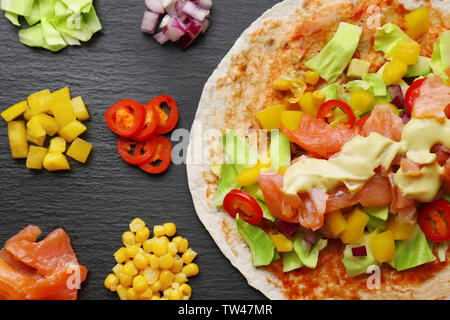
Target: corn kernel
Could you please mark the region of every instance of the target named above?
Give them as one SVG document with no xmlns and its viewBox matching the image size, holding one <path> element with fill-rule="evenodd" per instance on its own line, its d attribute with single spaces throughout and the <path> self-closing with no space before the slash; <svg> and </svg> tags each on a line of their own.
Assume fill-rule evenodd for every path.
<svg viewBox="0 0 450 320">
<path fill-rule="evenodd" d="M 178 252 L 178 250 L 176 244 L 172 242 L 171 241 L 168 245 L 168 253 L 172 255 L 173 256 L 175 256 Z"/>
<path fill-rule="evenodd" d="M 133 278 L 129 275 L 124 273 L 120 273 L 118 277 L 119 280 L 121 285 L 126 288 L 129 288 L 127 287 L 131 286 Z"/>
<path fill-rule="evenodd" d="M 138 218 L 135 218 L 129 225 L 130 231 L 132 232 L 136 232 L 143 227 L 147 226 L 146 225 L 145 223 L 142 219 Z"/>
<path fill-rule="evenodd" d="M 128 232 L 124 232 L 122 236 L 122 240 L 124 245 L 127 246 L 135 245 L 136 244 L 135 237 L 134 233 L 127 231 Z"/>
<path fill-rule="evenodd" d="M 119 285 L 118 285 L 116 290 L 121 301 L 122 300 L 127 300 L 127 288 L 123 287 L 125 286 Z"/>
<path fill-rule="evenodd" d="M 188 279 L 186 275 L 184 273 L 180 272 L 176 274 L 174 280 L 177 283 L 182 284 L 188 281 Z"/>
<path fill-rule="evenodd" d="M 121 248 L 117 250 L 114 254 L 114 255 L 116 262 L 120 264 L 126 262 L 128 260 L 128 256 L 126 254 L 126 249 L 125 247 L 121 247 Z"/>
<path fill-rule="evenodd" d="M 147 278 L 141 275 L 137 275 L 133 280 L 133 287 L 138 293 L 142 293 L 147 290 L 148 286 L 148 283 Z"/>
<path fill-rule="evenodd" d="M 180 287 L 180 289 L 183 294 L 183 299 L 185 300 L 189 300 L 191 298 L 192 292 L 192 288 L 187 284 L 183 283 Z"/>
<path fill-rule="evenodd" d="M 151 286 L 151 290 L 152 288 L 153 292 L 159 292 L 162 288 L 162 284 L 160 280 L 155 281 Z"/>
<path fill-rule="evenodd" d="M 276 79 L 273 83 L 273 87 L 275 90 L 282 91 L 286 91 L 290 89 L 290 81 L 286 79 L 283 79 L 279 78 L 281 79 Z"/>
<path fill-rule="evenodd" d="M 161 225 L 155 225 L 153 229 L 154 236 L 157 237 L 164 236 L 166 235 L 164 227 Z"/>
<path fill-rule="evenodd" d="M 127 261 L 124 266 L 123 269 L 123 273 L 124 273 L 130 276 L 134 276 L 138 274 L 138 271 L 136 267 L 132 261 Z"/>
<path fill-rule="evenodd" d="M 111 291 L 115 292 L 114 291 L 116 290 L 118 283 L 119 285 L 119 280 L 115 274 L 111 273 L 106 278 L 104 282 L 105 287 Z"/>
<path fill-rule="evenodd" d="M 158 256 L 154 255 L 155 254 L 150 254 L 148 257 L 149 264 L 151 267 L 151 268 L 155 269 L 159 269 L 159 260 Z"/>
<path fill-rule="evenodd" d="M 199 267 L 194 263 L 190 263 L 183 267 L 183 272 L 187 277 L 191 277 L 197 275 L 199 272 Z"/>
<path fill-rule="evenodd" d="M 312 85 L 316 85 L 319 81 L 320 77 L 318 72 L 314 71 L 307 71 L 305 74 L 305 82 Z"/>
<path fill-rule="evenodd" d="M 152 248 L 153 248 L 153 252 L 158 256 L 160 256 L 165 255 L 168 251 L 168 241 L 167 237 L 157 237 L 159 238 L 155 238 Z"/>
<path fill-rule="evenodd" d="M 140 249 L 138 245 L 131 245 L 126 247 L 126 254 L 128 258 L 133 258 L 138 254 Z"/>
<path fill-rule="evenodd" d="M 165 269 L 171 269 L 174 265 L 174 257 L 168 253 L 159 258 L 159 264 L 160 268 Z"/>
<path fill-rule="evenodd" d="M 352 109 L 357 116 L 359 116 L 369 110 L 372 104 L 374 99 L 372 94 L 363 90 L 358 90 L 351 93 L 350 100 L 349 102 Z"/>
<path fill-rule="evenodd" d="M 174 258 L 174 264 L 171 270 L 173 273 L 177 273 L 181 272 L 184 265 L 184 263 L 181 257 L 177 255 Z"/>
<path fill-rule="evenodd" d="M 143 252 L 139 252 L 134 258 L 133 261 L 136 267 L 141 270 L 146 269 L 149 263 L 149 262 L 148 258 L 145 256 Z"/>
<path fill-rule="evenodd" d="M 175 276 L 171 271 L 167 270 L 163 270 L 162 272 L 161 270 L 159 281 L 160 281 L 162 286 L 164 287 L 166 286 L 170 286 L 173 281 Z"/>
<path fill-rule="evenodd" d="M 150 231 L 147 227 L 143 227 L 136 231 L 136 235 L 135 238 L 136 242 L 141 243 L 142 243 L 148 239 L 150 235 Z"/>
<path fill-rule="evenodd" d="M 420 45 L 415 41 L 409 39 L 405 39 L 398 42 L 393 50 L 392 59 L 397 59 L 409 65 L 413 65 L 417 63 L 420 53 Z"/>
<path fill-rule="evenodd" d="M 181 300 L 183 298 L 183 294 L 181 290 L 173 289 L 172 288 L 169 292 L 169 299 L 172 300 Z"/>
<path fill-rule="evenodd" d="M 130 287 L 129 289 L 128 287 L 126 294 L 127 300 L 138 300 L 139 296 L 137 291 L 134 288 Z"/>
<path fill-rule="evenodd" d="M 152 300 L 153 294 L 153 292 L 151 288 L 147 288 L 144 292 L 139 295 L 140 300 Z"/>
<path fill-rule="evenodd" d="M 183 253 L 188 249 L 188 240 L 180 236 L 178 236 L 174 238 L 173 237 L 172 242 L 176 244 L 178 251 L 178 252 Z"/>
<path fill-rule="evenodd" d="M 174 289 L 179 289 L 180 285 L 180 283 L 174 282 L 171 284 L 171 288 Z"/>
<path fill-rule="evenodd" d="M 171 237 L 175 235 L 176 233 L 176 225 L 173 223 L 166 223 L 163 225 L 165 232 L 165 234 L 169 237 Z"/>
<path fill-rule="evenodd" d="M 158 281 L 160 274 L 159 270 L 150 268 L 146 268 L 143 272 L 143 274 L 146 278 L 149 285 L 152 285 L 156 283 L 156 281 Z"/>
<path fill-rule="evenodd" d="M 152 247 L 154 239 L 155 238 L 150 238 L 152 239 L 145 240 L 143 243 L 143 250 L 147 253 L 152 253 Z"/>
<path fill-rule="evenodd" d="M 151 299 L 152 300 L 160 300 L 160 294 L 161 293 L 157 292 L 155 293 L 154 293 Z"/>
<path fill-rule="evenodd" d="M 119 264 L 116 264 L 112 269 L 113 273 L 117 276 L 121 273 L 123 269 L 123 265 Z"/>
<path fill-rule="evenodd" d="M 193 250 L 190 248 L 182 254 L 182 259 L 185 264 L 190 264 L 194 259 L 197 255 L 197 253 Z"/>
<path fill-rule="evenodd" d="M 301 111 L 315 118 L 317 116 L 318 110 L 320 106 L 315 103 L 315 99 L 313 97 L 313 93 L 309 92 L 306 92 L 301 98 L 299 102 L 301 109 Z"/>
</svg>

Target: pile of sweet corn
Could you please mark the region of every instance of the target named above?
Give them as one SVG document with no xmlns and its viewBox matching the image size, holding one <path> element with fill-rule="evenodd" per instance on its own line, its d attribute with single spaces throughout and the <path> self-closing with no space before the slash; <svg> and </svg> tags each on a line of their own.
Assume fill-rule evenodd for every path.
<svg viewBox="0 0 450 320">
<path fill-rule="evenodd" d="M 12 106 L 0 114 L 8 124 L 8 134 L 12 158 L 18 159 L 25 158 L 27 168 L 39 170 L 45 169 L 49 171 L 70 170 L 70 166 L 64 153 L 70 157 L 85 164 L 93 145 L 77 137 L 88 129 L 81 121 L 85 121 L 90 118 L 86 107 L 81 97 L 71 99 L 69 89 L 66 87 L 52 93 L 47 89 L 30 95 L 27 99 Z M 44 147 L 47 136 L 53 136 L 56 134 L 60 135 L 50 140 L 48 149 Z M 72 143 L 69 147 L 66 153 L 66 143 Z"/>
<path fill-rule="evenodd" d="M 129 224 L 130 230 L 123 233 L 122 240 L 124 245 L 113 254 L 117 263 L 113 268 L 113 272 L 106 277 L 104 284 L 107 289 L 117 293 L 121 300 L 189 300 L 193 290 L 187 283 L 189 277 L 199 274 L 199 267 L 193 261 L 198 254 L 189 247 L 188 240 L 180 236 L 176 236 L 176 226 L 173 222 L 154 226 L 153 231 L 154 236 L 150 238 L 150 230 L 142 219 L 136 218 Z"/>
</svg>

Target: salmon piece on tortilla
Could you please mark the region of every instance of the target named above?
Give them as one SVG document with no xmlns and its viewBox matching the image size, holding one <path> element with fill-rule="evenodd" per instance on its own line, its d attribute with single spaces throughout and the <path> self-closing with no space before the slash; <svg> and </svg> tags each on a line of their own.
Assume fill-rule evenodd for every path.
<svg viewBox="0 0 450 320">
<path fill-rule="evenodd" d="M 420 94 L 414 102 L 414 107 L 411 115 L 416 118 L 433 118 L 442 123 L 443 123 L 450 114 L 450 87 L 446 85 L 440 76 L 433 76 L 433 77 L 426 79 L 420 89 Z"/>
<path fill-rule="evenodd" d="M 395 114 L 391 107 L 385 103 L 381 105 L 376 105 L 373 110 L 369 117 L 365 123 L 362 128 L 362 135 L 366 137 L 370 135 L 371 132 L 376 132 L 382 135 L 395 141 L 400 141 L 404 124 L 401 118 Z"/>
</svg>

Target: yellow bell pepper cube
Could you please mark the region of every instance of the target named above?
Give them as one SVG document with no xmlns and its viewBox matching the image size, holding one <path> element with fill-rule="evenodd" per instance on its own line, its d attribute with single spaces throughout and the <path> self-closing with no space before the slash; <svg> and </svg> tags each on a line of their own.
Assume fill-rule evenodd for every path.
<svg viewBox="0 0 450 320">
<path fill-rule="evenodd" d="M 236 178 L 236 182 L 239 186 L 243 186 L 244 187 L 252 185 L 258 182 L 258 176 L 263 168 L 268 168 L 272 165 L 270 163 L 266 164 L 261 164 L 263 163 L 259 162 L 254 166 L 249 168 L 244 169 L 238 174 Z"/>
<path fill-rule="evenodd" d="M 352 109 L 357 116 L 359 116 L 363 114 L 369 110 L 373 102 L 374 98 L 372 94 L 363 90 L 358 90 L 351 93 L 350 100 L 349 102 Z"/>
<path fill-rule="evenodd" d="M 405 222 L 406 223 L 401 223 L 398 217 L 398 216 L 391 215 L 388 220 L 388 221 L 386 229 L 392 232 L 395 241 L 396 240 L 410 240 L 413 235 L 416 225 L 416 223 L 412 224 Z"/>
<path fill-rule="evenodd" d="M 69 89 L 66 87 L 54 92 L 52 95 L 53 101 L 50 109 L 55 119 L 58 123 L 60 128 L 62 128 L 76 120 L 76 115 L 72 107 Z"/>
<path fill-rule="evenodd" d="M 301 121 L 302 115 L 302 111 L 290 110 L 286 110 L 281 112 L 281 122 L 283 126 L 291 130 L 297 130 L 299 126 Z"/>
<path fill-rule="evenodd" d="M 30 121 L 33 115 L 33 114 L 30 107 L 28 106 L 25 111 L 23 115 L 25 120 Z"/>
<path fill-rule="evenodd" d="M 89 120 L 90 117 L 87 109 L 84 102 L 80 96 L 77 97 L 72 99 L 71 101 L 72 107 L 75 113 L 78 120 L 80 121 L 84 121 Z"/>
<path fill-rule="evenodd" d="M 279 234 L 270 234 L 269 236 L 275 246 L 277 251 L 280 252 L 291 252 L 293 249 L 293 242 L 289 239 L 283 234 L 281 233 L 277 233 Z"/>
<path fill-rule="evenodd" d="M 364 230 L 369 220 L 369 216 L 364 212 L 358 208 L 356 208 L 349 214 L 346 220 L 347 222 L 347 226 L 345 230 L 341 234 L 341 239 L 343 243 L 347 244 L 360 242 L 362 239 L 364 234 Z"/>
<path fill-rule="evenodd" d="M 416 39 L 428 32 L 429 28 L 429 8 L 420 7 L 406 15 L 405 19 L 407 27 L 407 33 L 411 38 Z"/>
<path fill-rule="evenodd" d="M 45 132 L 50 136 L 52 136 L 56 134 L 59 128 L 58 124 L 54 118 L 47 114 L 39 114 L 34 116 L 33 116 L 28 123 L 30 123 L 36 121 Z"/>
<path fill-rule="evenodd" d="M 373 255 L 376 260 L 381 263 L 386 262 L 390 260 L 394 257 L 395 253 L 395 244 L 394 237 L 391 231 L 385 231 L 385 232 L 372 236 L 369 240 L 369 245 Z"/>
<path fill-rule="evenodd" d="M 92 149 L 92 144 L 89 143 L 79 138 L 76 138 L 72 143 L 68 149 L 67 154 L 70 157 L 82 163 L 85 163 Z"/>
<path fill-rule="evenodd" d="M 51 152 L 53 153 L 47 153 L 44 158 L 43 165 L 43 167 L 49 171 L 70 170 L 70 166 L 68 162 L 66 157 L 61 153 L 57 153 Z"/>
<path fill-rule="evenodd" d="M 39 136 L 35 136 L 29 129 L 27 129 L 26 136 L 27 140 L 32 143 L 36 145 L 41 147 L 44 146 L 46 138 L 46 135 Z"/>
<path fill-rule="evenodd" d="M 28 105 L 29 105 L 33 115 L 35 115 L 49 111 L 52 103 L 52 95 L 48 89 L 46 89 L 39 92 L 33 94 L 28 97 Z"/>
<path fill-rule="evenodd" d="M 281 123 L 281 112 L 285 110 L 286 108 L 284 105 L 280 104 L 270 107 L 265 109 L 257 113 L 256 116 L 262 128 L 268 130 L 278 129 Z"/>
<path fill-rule="evenodd" d="M 26 167 L 30 169 L 42 170 L 43 166 L 43 162 L 46 154 L 47 154 L 48 150 L 49 149 L 41 147 L 35 146 L 30 146 L 28 155 L 26 163 Z"/>
<path fill-rule="evenodd" d="M 388 58 L 397 59 L 409 65 L 413 65 L 416 64 L 419 58 L 420 52 L 420 45 L 415 41 L 409 39 L 405 39 L 399 41 L 396 45 L 391 56 Z"/>
<path fill-rule="evenodd" d="M 51 138 L 49 148 L 49 152 L 62 153 L 64 153 L 66 150 L 66 141 L 61 137 L 56 137 L 52 139 Z"/>
<path fill-rule="evenodd" d="M 393 60 L 386 64 L 386 65 L 383 71 L 383 79 L 386 85 L 388 86 L 396 83 L 401 80 L 406 73 L 408 68 L 407 64 L 402 61 L 397 59 L 393 59 Z"/>
<path fill-rule="evenodd" d="M 347 222 L 343 215 L 340 211 L 337 211 L 329 213 L 325 216 L 325 223 L 328 228 L 334 236 L 337 236 L 343 232 L 347 227 Z"/>
<path fill-rule="evenodd" d="M 8 124 L 8 134 L 12 158 L 18 159 L 19 158 L 27 158 L 28 154 L 28 142 L 26 136 L 26 127 L 24 121 L 9 121 Z"/>
<path fill-rule="evenodd" d="M 70 143 L 71 142 L 80 135 L 87 130 L 87 127 L 79 121 L 78 120 L 74 120 L 74 121 L 61 128 L 58 132 L 58 134 L 66 140 L 66 142 Z"/>
<path fill-rule="evenodd" d="M 25 112 L 28 107 L 27 101 L 22 101 L 10 107 L 1 113 L 1 115 L 4 119 L 4 120 L 8 122 L 13 120 L 20 116 Z"/>
<path fill-rule="evenodd" d="M 274 81 L 273 86 L 274 89 L 280 91 L 286 91 L 290 89 L 290 80 L 286 79 L 279 78 Z"/>
<path fill-rule="evenodd" d="M 39 138 L 46 135 L 47 133 L 43 127 L 42 126 L 39 120 L 36 116 L 33 116 L 27 123 L 26 125 L 28 130 L 28 133 L 32 136 L 36 138 Z"/>
</svg>

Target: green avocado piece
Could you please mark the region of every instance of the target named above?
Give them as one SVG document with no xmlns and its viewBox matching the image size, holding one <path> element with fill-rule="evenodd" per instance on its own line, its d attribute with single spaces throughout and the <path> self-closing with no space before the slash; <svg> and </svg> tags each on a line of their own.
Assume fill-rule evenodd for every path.
<svg viewBox="0 0 450 320">
<path fill-rule="evenodd" d="M 325 239 L 319 239 L 311 248 L 307 244 L 303 239 L 304 237 L 304 233 L 299 233 L 294 241 L 294 250 L 298 256 L 303 265 L 308 268 L 313 269 L 317 266 L 319 251 L 326 247 L 329 242 Z"/>
<path fill-rule="evenodd" d="M 336 80 L 342 73 L 352 58 L 358 46 L 362 31 L 362 28 L 359 26 L 341 22 L 334 36 L 323 48 L 318 55 L 305 63 L 307 67 L 319 73 L 321 77 L 330 83 Z"/>
<path fill-rule="evenodd" d="M 363 60 L 353 58 L 355 59 L 352 59 L 349 65 L 347 72 L 347 76 L 351 78 L 357 78 L 361 79 L 368 73 L 371 63 L 368 61 Z"/>
<path fill-rule="evenodd" d="M 450 31 L 445 31 L 447 32 L 442 33 L 436 42 L 434 48 L 431 60 L 431 66 L 433 73 L 442 77 L 444 81 L 448 81 L 449 78 L 445 71 L 450 65 Z"/>
<path fill-rule="evenodd" d="M 332 100 L 336 100 L 339 98 L 337 89 L 337 85 L 336 83 L 332 83 L 323 88 L 320 89 L 320 91 L 324 94 L 326 98 L 325 101 Z"/>
<path fill-rule="evenodd" d="M 363 237 L 362 243 L 356 244 L 352 244 L 346 245 L 343 253 L 344 257 L 342 260 L 347 272 L 347 275 L 351 277 L 366 273 L 369 266 L 376 265 L 380 265 L 374 258 L 368 243 L 370 238 L 379 232 L 375 231 Z M 366 245 L 367 256 L 363 257 L 357 257 L 353 256 L 352 248 L 361 246 Z"/>
<path fill-rule="evenodd" d="M 290 251 L 292 252 L 287 252 L 283 253 L 282 258 L 283 256 L 283 272 L 288 272 L 302 267 L 304 265 L 303 264 L 295 251 Z"/>
<path fill-rule="evenodd" d="M 408 67 L 408 71 L 405 75 L 406 78 L 408 78 L 427 75 L 431 72 L 431 58 L 420 56 L 419 57 L 417 63 Z"/>
</svg>

